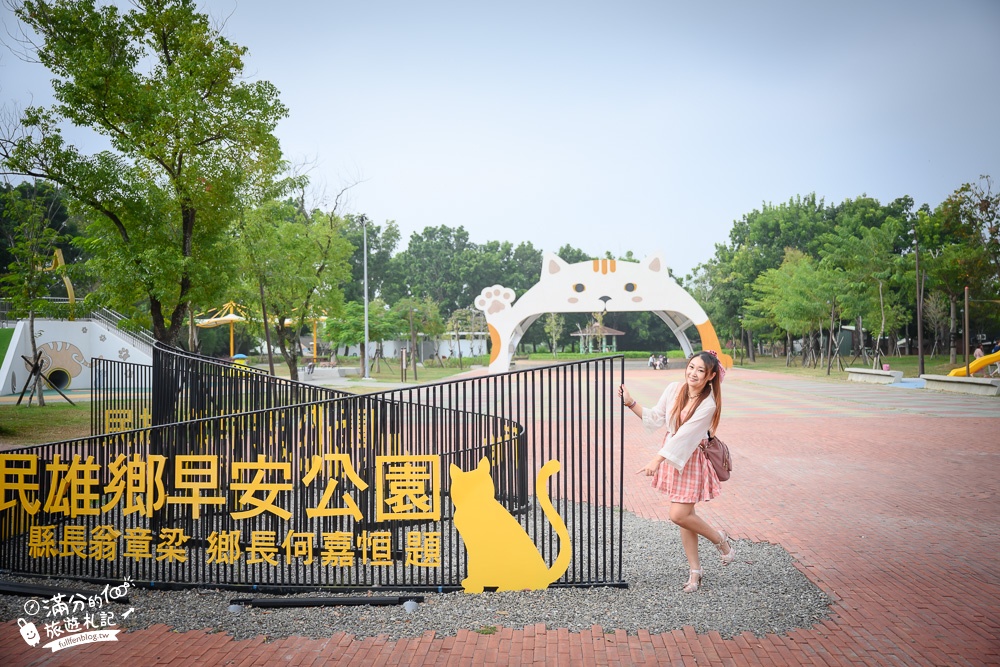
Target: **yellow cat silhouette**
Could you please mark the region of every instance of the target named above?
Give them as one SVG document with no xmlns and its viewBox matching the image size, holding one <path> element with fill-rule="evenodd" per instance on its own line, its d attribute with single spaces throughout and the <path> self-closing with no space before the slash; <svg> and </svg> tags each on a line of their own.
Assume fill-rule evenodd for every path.
<svg viewBox="0 0 1000 667">
<path fill-rule="evenodd" d="M 568 568 L 572 553 L 569 534 L 565 524 L 548 497 L 547 480 L 562 468 L 558 460 L 550 460 L 540 469 L 535 486 L 538 501 L 560 540 L 560 551 L 551 568 L 547 566 L 532 540 L 520 524 L 495 497 L 495 488 L 488 458 L 483 457 L 475 470 L 465 472 L 455 465 L 450 465 L 451 499 L 455 506 L 454 523 L 467 548 L 469 576 L 461 582 L 466 593 L 480 593 L 486 588 L 494 588 L 498 591 L 531 589 L 537 590 L 546 588 L 561 577 Z"/>
</svg>

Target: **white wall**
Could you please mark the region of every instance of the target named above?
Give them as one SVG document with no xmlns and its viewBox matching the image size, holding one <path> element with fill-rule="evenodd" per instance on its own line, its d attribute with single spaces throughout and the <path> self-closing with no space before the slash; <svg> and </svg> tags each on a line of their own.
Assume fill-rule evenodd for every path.
<svg viewBox="0 0 1000 667">
<path fill-rule="evenodd" d="M 458 341 L 442 338 L 435 347 L 434 341 L 421 337 L 419 343 L 423 359 L 435 354 L 448 358 L 457 357 L 460 345 L 462 357 L 484 355 L 488 354 L 486 334 L 482 334 L 482 336 L 470 342 L 464 338 Z M 399 358 L 400 350 L 409 348 L 409 341 L 395 340 L 382 342 L 383 355 L 387 358 Z M 352 345 L 345 347 L 338 348 L 338 353 L 347 356 L 359 356 L 361 345 Z M 374 355 L 378 348 L 377 343 L 370 341 L 368 348 L 370 355 Z"/>
<path fill-rule="evenodd" d="M 139 346 L 96 321 L 84 319 L 72 321 L 35 319 L 36 346 L 43 353 L 44 371 L 49 376 L 55 371 L 63 371 L 56 376 L 67 380 L 61 389 L 90 389 L 92 359 L 97 358 L 113 359 L 147 365 L 152 363 L 151 351 Z M 31 358 L 31 345 L 27 321 L 17 321 L 10 347 L 0 369 L 0 395 L 20 394 L 31 370 L 20 356 Z"/>
</svg>

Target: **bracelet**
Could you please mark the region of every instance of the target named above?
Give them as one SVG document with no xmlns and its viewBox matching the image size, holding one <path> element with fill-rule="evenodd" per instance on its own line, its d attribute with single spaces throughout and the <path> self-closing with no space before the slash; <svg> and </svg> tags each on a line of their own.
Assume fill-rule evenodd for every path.
<svg viewBox="0 0 1000 667">
<path fill-rule="evenodd" d="M 626 404 L 625 403 L 625 407 L 629 409 L 633 408 L 636 404 L 636 400 L 633 398 L 631 402 Z"/>
</svg>

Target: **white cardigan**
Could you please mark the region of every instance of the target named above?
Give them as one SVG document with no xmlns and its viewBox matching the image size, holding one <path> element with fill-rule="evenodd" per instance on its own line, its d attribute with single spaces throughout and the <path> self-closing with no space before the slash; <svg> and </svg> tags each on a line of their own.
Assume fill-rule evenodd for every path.
<svg viewBox="0 0 1000 667">
<path fill-rule="evenodd" d="M 690 418 L 678 429 L 672 422 L 668 423 L 669 411 L 675 399 L 677 391 L 686 388 L 686 383 L 674 382 L 667 386 L 654 408 L 642 408 L 642 421 L 647 430 L 651 432 L 665 425 L 667 429 L 663 444 L 658 454 L 679 471 L 683 469 L 690 457 L 703 439 L 706 438 L 714 416 L 716 404 L 711 393 L 704 399 Z"/>
</svg>

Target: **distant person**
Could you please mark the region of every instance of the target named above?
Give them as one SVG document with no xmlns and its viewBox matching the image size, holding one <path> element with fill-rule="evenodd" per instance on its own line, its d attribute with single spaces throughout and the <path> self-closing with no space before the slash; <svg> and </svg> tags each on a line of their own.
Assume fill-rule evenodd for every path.
<svg viewBox="0 0 1000 667">
<path fill-rule="evenodd" d="M 980 343 L 976 348 L 973 353 L 974 360 L 977 361 L 984 356 L 983 345 Z M 973 372 L 972 375 L 976 376 L 976 372 Z"/>
<path fill-rule="evenodd" d="M 992 346 L 991 354 L 994 354 L 1000 352 L 1000 339 L 997 339 L 994 343 L 993 348 Z"/>
<path fill-rule="evenodd" d="M 648 361 L 648 367 L 656 369 L 656 357 L 655 355 L 651 353 L 651 354 Z"/>
</svg>

